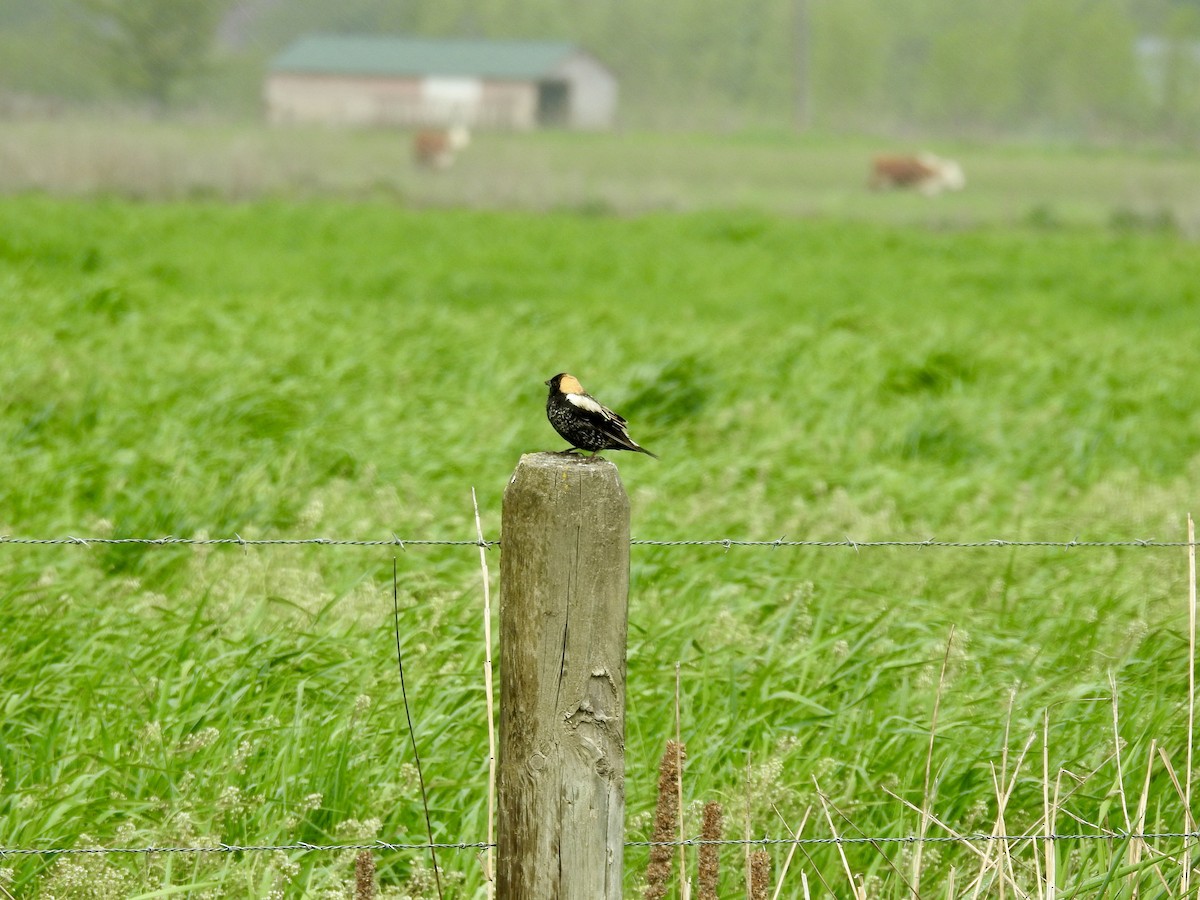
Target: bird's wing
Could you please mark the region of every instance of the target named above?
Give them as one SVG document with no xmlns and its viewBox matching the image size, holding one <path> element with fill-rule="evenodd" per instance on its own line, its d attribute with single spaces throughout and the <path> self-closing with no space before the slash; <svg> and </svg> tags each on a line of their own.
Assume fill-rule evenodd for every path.
<svg viewBox="0 0 1200 900">
<path fill-rule="evenodd" d="M 608 422 L 623 427 L 627 424 L 625 419 L 603 405 L 587 394 L 566 393 L 566 399 L 579 410 L 595 418 L 597 424 Z"/>
<path fill-rule="evenodd" d="M 601 404 L 589 395 L 568 393 L 565 398 L 596 427 L 616 443 L 630 450 L 642 449 L 630 438 L 626 429 L 627 420 Z"/>
</svg>

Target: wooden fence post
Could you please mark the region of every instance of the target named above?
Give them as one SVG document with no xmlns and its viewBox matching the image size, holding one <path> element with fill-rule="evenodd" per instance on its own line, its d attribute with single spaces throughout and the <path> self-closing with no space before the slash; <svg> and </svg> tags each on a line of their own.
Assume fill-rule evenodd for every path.
<svg viewBox="0 0 1200 900">
<path fill-rule="evenodd" d="M 504 494 L 501 539 L 500 659 L 501 673 L 500 742 L 498 777 L 497 897 L 501 900 L 619 900 L 622 896 L 624 792 L 625 666 L 630 534 L 629 502 L 615 466 L 605 459 L 536 452 L 522 457 Z"/>
</svg>

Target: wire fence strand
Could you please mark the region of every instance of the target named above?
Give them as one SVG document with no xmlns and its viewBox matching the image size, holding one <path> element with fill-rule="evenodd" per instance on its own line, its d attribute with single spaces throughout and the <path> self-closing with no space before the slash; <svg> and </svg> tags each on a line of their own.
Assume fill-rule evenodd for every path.
<svg viewBox="0 0 1200 900">
<path fill-rule="evenodd" d="M 631 546 L 664 547 L 700 547 L 776 549 L 783 548 L 842 548 L 856 551 L 879 548 L 944 549 L 1036 548 L 1072 550 L 1107 548 L 1174 549 L 1199 546 L 1198 542 L 1145 539 L 1093 540 L 1031 540 L 1009 539 L 965 540 L 857 540 L 847 537 L 840 540 L 789 540 L 783 537 L 774 540 L 726 539 L 631 540 Z M 993 834 L 755 838 L 709 840 L 700 838 L 669 841 L 625 841 L 625 847 L 686 847 L 708 845 L 742 846 L 994 843 L 1018 844 L 1027 842 L 1196 840 L 1200 832 L 1129 832 L 1111 831 L 1099 833 Z M 501 540 L 467 539 L 403 539 L 395 535 L 379 539 L 287 538 L 245 538 L 236 533 L 231 537 L 66 537 L 43 538 L 0 535 L 0 545 L 41 546 L 139 545 L 144 546 L 235 546 L 240 547 L 281 546 L 425 547 L 430 546 L 500 548 Z M 301 841 L 283 844 L 240 845 L 221 843 L 191 846 L 0 848 L 0 860 L 15 857 L 102 854 L 184 854 L 302 852 L 472 850 L 481 851 L 497 847 L 490 842 L 378 842 L 318 844 Z"/>
<path fill-rule="evenodd" d="M 954 549 L 1020 548 L 1074 549 L 1121 548 L 1161 549 L 1200 546 L 1200 542 L 1147 539 L 1083 540 L 1026 540 L 1018 539 L 950 540 L 927 539 L 859 540 L 848 537 L 836 540 L 788 540 L 783 537 L 773 540 L 714 538 L 665 540 L 631 539 L 630 546 L 671 547 L 718 547 L 728 550 L 735 547 L 776 549 L 781 548 L 843 548 L 855 550 L 882 548 L 931 548 Z M 218 538 L 200 537 L 189 538 L 170 536 L 156 538 L 140 537 L 78 537 L 36 538 L 0 535 L 0 545 L 52 546 L 69 545 L 86 547 L 92 545 L 193 546 L 322 546 L 393 547 L 450 546 L 493 548 L 501 546 L 501 540 L 459 539 L 403 539 L 396 536 L 378 539 L 292 538 L 244 538 L 239 535 Z"/>
<path fill-rule="evenodd" d="M 1200 832 L 1113 832 L 1020 834 L 1016 835 L 984 833 L 954 835 L 850 836 L 720 839 L 697 838 L 667 841 L 624 841 L 625 847 L 763 846 L 820 845 L 995 843 L 1019 844 L 1025 842 L 1124 841 L 1190 840 L 1200 838 Z M 222 843 L 197 846 L 85 847 L 21 848 L 0 848 L 0 858 L 24 856 L 45 856 L 172 853 L 189 854 L 284 852 L 336 852 L 370 850 L 395 851 L 462 850 L 484 850 L 497 847 L 494 842 L 390 842 L 379 840 L 372 842 L 328 844 L 318 844 L 300 841 L 284 844 L 237 845 Z"/>
<path fill-rule="evenodd" d="M 499 541 L 423 539 L 403 539 L 394 536 L 386 539 L 279 538 L 247 539 L 237 535 L 225 538 L 185 538 L 170 536 L 156 538 L 134 537 L 82 537 L 70 536 L 55 538 L 29 538 L 0 535 L 0 544 L 53 546 L 58 545 L 75 545 L 79 546 L 100 545 L 191 546 L 219 546 L 228 545 L 244 547 L 259 546 L 293 546 L 310 545 L 333 546 L 395 546 L 403 549 L 409 546 L 482 546 L 486 548 L 499 546 Z"/>
<path fill-rule="evenodd" d="M 57 856 L 62 855 L 145 854 L 172 853 L 187 854 L 297 852 L 334 852 L 372 850 L 403 851 L 428 851 L 431 847 L 435 849 L 482 850 L 492 846 L 485 842 L 409 843 L 397 843 L 381 841 L 358 843 L 320 844 L 299 841 L 287 844 L 236 845 L 223 843 L 198 846 L 90 847 L 23 848 L 0 848 L 0 859 L 12 856 Z"/>
</svg>

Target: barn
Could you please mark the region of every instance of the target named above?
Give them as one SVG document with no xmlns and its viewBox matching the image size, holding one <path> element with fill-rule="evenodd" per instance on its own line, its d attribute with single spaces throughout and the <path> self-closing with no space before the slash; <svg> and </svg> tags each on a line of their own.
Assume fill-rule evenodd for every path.
<svg viewBox="0 0 1200 900">
<path fill-rule="evenodd" d="M 546 41 L 441 39 L 382 36 L 312 36 L 299 39 L 271 61 L 265 83 L 266 114 L 270 123 L 320 123 L 367 126 L 465 125 L 473 129 L 525 130 L 542 127 L 606 129 L 614 123 L 618 86 L 614 75 L 596 59 L 569 42 Z"/>
</svg>

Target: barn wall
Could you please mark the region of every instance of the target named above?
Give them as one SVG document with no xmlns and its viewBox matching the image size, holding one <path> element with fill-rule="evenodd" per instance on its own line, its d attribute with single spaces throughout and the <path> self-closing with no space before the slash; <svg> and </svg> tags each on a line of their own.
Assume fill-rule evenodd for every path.
<svg viewBox="0 0 1200 900">
<path fill-rule="evenodd" d="M 335 77 L 314 75 L 274 73 L 267 78 L 265 93 L 268 120 L 274 124 L 293 123 L 319 123 L 349 125 L 406 124 L 419 120 L 422 112 L 419 80 L 358 77 Z"/>
<path fill-rule="evenodd" d="M 570 106 L 569 123 L 572 128 L 601 130 L 614 127 L 618 90 L 616 78 L 604 66 L 586 54 L 575 54 L 556 67 L 554 74 L 568 83 L 570 88 Z"/>
<path fill-rule="evenodd" d="M 464 124 L 473 127 L 523 130 L 536 125 L 537 86 L 527 82 L 480 82 L 469 79 L 437 79 L 333 76 L 281 73 L 273 73 L 266 79 L 265 94 L 268 121 L 274 124 L 307 123 L 366 126 L 391 125 L 398 126 Z"/>
<path fill-rule="evenodd" d="M 536 127 L 537 97 L 537 85 L 530 82 L 493 82 L 484 82 L 482 100 L 476 125 L 483 128 L 527 130 Z"/>
</svg>

